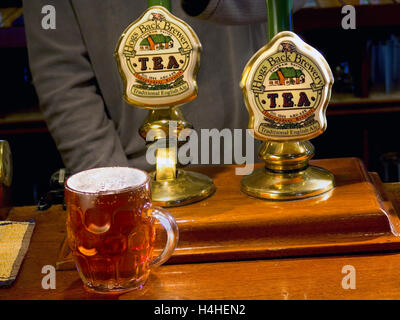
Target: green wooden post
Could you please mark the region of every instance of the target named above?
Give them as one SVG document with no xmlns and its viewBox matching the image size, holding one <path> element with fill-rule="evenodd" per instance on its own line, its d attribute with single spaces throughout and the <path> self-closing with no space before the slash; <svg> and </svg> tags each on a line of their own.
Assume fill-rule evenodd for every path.
<svg viewBox="0 0 400 320">
<path fill-rule="evenodd" d="M 268 36 L 270 41 L 277 33 L 283 31 L 293 31 L 292 14 L 292 0 L 266 0 L 268 19 Z"/>
<path fill-rule="evenodd" d="M 155 6 L 161 6 L 165 7 L 168 11 L 171 11 L 171 0 L 148 0 L 148 7 Z"/>
</svg>

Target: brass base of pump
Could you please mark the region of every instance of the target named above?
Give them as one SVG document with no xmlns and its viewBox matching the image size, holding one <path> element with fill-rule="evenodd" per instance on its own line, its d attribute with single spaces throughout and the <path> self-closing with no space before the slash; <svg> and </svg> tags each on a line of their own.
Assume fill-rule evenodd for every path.
<svg viewBox="0 0 400 320">
<path fill-rule="evenodd" d="M 251 174 L 242 178 L 241 183 L 241 191 L 250 196 L 263 199 L 276 200 L 289 200 L 302 199 L 320 195 L 333 189 L 335 185 L 334 177 L 332 173 L 322 168 L 308 165 L 308 163 L 314 154 L 314 148 L 310 142 L 306 141 L 300 142 L 265 142 L 262 146 L 259 153 L 260 159 L 264 160 L 266 164 L 264 168 L 260 168 L 256 170 Z"/>
<path fill-rule="evenodd" d="M 159 181 L 156 180 L 156 171 L 150 173 L 152 180 L 151 184 L 152 194 L 152 202 L 156 205 L 164 207 L 172 207 L 185 205 L 202 200 L 212 195 L 216 189 L 212 179 L 200 173 L 178 169 L 176 174 L 176 178 L 171 180 Z"/>
<path fill-rule="evenodd" d="M 216 189 L 211 178 L 196 172 L 178 169 L 179 165 L 176 154 L 179 147 L 187 141 L 177 141 L 176 144 L 171 143 L 170 139 L 177 138 L 183 130 L 189 130 L 193 128 L 192 124 L 185 119 L 179 107 L 172 107 L 164 109 L 150 110 L 148 115 L 143 124 L 139 130 L 140 135 L 145 139 L 151 130 L 153 140 L 166 139 L 166 146 L 157 148 L 156 155 L 156 170 L 150 173 L 152 179 L 151 183 L 152 193 L 152 202 L 156 205 L 164 207 L 173 207 L 186 205 L 195 202 L 200 201 L 212 195 Z M 173 120 L 176 126 L 170 126 Z"/>
<path fill-rule="evenodd" d="M 278 200 L 289 200 L 306 198 L 316 196 L 331 190 L 334 186 L 334 179 L 333 174 L 323 168 L 310 166 L 307 169 L 296 172 L 288 173 L 278 173 L 269 171 L 265 168 L 260 168 L 256 170 L 250 175 L 243 178 L 241 182 L 241 190 L 248 195 L 253 197 L 265 199 Z"/>
</svg>

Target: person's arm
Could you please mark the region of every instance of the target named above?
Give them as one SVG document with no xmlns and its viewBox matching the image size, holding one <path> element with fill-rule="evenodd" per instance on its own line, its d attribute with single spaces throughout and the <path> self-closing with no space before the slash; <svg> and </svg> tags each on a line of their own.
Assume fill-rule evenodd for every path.
<svg viewBox="0 0 400 320">
<path fill-rule="evenodd" d="M 47 123 L 50 132 L 62 156 L 65 166 L 73 172 L 79 171 L 90 168 L 105 166 L 127 166 L 128 162 L 119 138 L 112 121 L 107 117 L 103 100 L 99 92 L 95 77 L 81 33 L 70 1 L 32 0 L 24 0 L 24 13 L 30 63 L 34 84 L 40 100 L 40 107 Z M 44 5 L 53 5 L 56 10 L 56 29 L 43 30 L 42 25 L 42 20 L 45 15 L 41 13 Z"/>
<path fill-rule="evenodd" d="M 202 19 L 209 20 L 217 23 L 234 25 L 237 24 L 244 24 L 259 23 L 267 21 L 266 0 L 189 0 L 182 0 L 182 7 L 188 15 Z M 293 0 L 293 6 L 294 12 L 304 6 L 306 0 Z"/>
</svg>

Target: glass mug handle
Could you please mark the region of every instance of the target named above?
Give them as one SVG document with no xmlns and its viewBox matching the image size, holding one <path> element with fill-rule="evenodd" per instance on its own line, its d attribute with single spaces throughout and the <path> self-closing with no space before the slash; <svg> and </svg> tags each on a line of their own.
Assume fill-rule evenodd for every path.
<svg viewBox="0 0 400 320">
<path fill-rule="evenodd" d="M 162 253 L 156 258 L 151 262 L 151 267 L 158 267 L 164 263 L 170 258 L 174 251 L 177 245 L 179 237 L 179 233 L 178 228 L 176 221 L 172 215 L 166 210 L 162 208 L 158 207 L 153 207 L 153 206 L 149 208 L 149 216 L 153 217 L 159 221 L 162 226 L 163 226 L 167 233 L 167 242 L 165 247 Z"/>
</svg>

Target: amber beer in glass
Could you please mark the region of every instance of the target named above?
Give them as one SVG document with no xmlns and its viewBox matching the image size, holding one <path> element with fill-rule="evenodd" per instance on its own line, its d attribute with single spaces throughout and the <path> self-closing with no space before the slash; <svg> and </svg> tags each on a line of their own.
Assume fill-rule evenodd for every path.
<svg viewBox="0 0 400 320">
<path fill-rule="evenodd" d="M 73 175 L 66 181 L 65 196 L 68 214 L 67 221 L 68 242 L 78 270 L 86 288 L 92 291 L 103 293 L 122 292 L 140 288 L 145 284 L 151 269 L 162 264 L 173 254 L 178 238 L 178 230 L 175 220 L 166 210 L 151 206 L 150 178 L 147 173 L 139 169 L 120 167 L 109 167 L 88 170 Z M 167 244 L 160 256 L 153 260 L 153 251 L 155 240 L 155 220 L 159 220 L 161 224 L 167 231 Z"/>
</svg>

